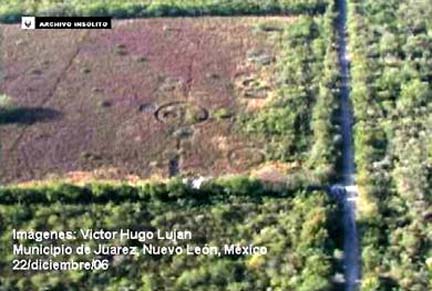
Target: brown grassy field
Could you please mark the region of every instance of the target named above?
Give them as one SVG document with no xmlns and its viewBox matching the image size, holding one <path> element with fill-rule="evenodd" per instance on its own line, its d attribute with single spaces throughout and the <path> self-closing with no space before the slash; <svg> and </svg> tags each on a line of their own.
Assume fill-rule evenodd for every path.
<svg viewBox="0 0 432 291">
<path fill-rule="evenodd" d="M 0 86 L 0 91 L 12 98 L 13 108 L 0 113 L 7 116 L 1 119 L 0 130 L 1 157 L 0 182 L 7 183 L 51 178 L 92 176 L 109 179 L 140 179 L 152 177 L 167 177 L 179 173 L 186 174 L 215 175 L 248 171 L 267 160 L 262 141 L 242 135 L 234 130 L 236 117 L 243 110 L 257 110 L 270 99 L 276 88 L 273 80 L 274 60 L 277 56 L 277 33 L 257 30 L 257 23 L 291 21 L 287 18 L 176 18 L 121 21 L 114 24 L 114 29 L 105 31 L 62 30 L 52 31 L 23 31 L 14 25 L 3 26 L 4 41 L 2 46 L 4 79 Z"/>
</svg>

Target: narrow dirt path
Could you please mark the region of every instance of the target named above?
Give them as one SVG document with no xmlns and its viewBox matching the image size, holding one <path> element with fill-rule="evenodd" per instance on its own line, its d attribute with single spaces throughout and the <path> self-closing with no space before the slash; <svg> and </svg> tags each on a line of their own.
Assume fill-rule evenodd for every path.
<svg viewBox="0 0 432 291">
<path fill-rule="evenodd" d="M 343 208 L 342 224 L 344 233 L 344 240 L 343 244 L 344 256 L 345 290 L 350 291 L 358 290 L 359 285 L 360 273 L 359 238 L 358 238 L 356 222 L 356 205 L 357 189 L 354 178 L 355 168 L 353 153 L 352 136 L 353 115 L 350 99 L 350 90 L 349 63 L 346 28 L 347 24 L 347 0 L 338 0 L 337 2 L 339 13 L 337 24 L 338 41 L 340 66 L 342 79 L 341 94 L 341 122 L 343 142 L 342 155 L 342 173 L 341 186 L 337 187 L 339 191 L 342 190 L 341 204 Z"/>
</svg>

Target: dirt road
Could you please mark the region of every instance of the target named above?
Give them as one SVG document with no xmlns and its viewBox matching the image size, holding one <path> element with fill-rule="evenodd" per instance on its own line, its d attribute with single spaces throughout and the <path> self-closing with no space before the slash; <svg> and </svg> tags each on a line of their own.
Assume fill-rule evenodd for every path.
<svg viewBox="0 0 432 291">
<path fill-rule="evenodd" d="M 344 254 L 344 267 L 346 287 L 345 290 L 350 291 L 358 290 L 358 286 L 360 277 L 360 261 L 358 237 L 356 223 L 356 205 L 357 189 L 354 176 L 355 171 L 355 167 L 353 155 L 352 134 L 353 117 L 350 99 L 349 57 L 347 45 L 347 36 L 346 32 L 347 18 L 347 0 L 338 0 L 339 17 L 337 23 L 337 30 L 339 38 L 339 57 L 342 80 L 341 95 L 341 123 L 343 140 L 342 159 L 342 175 L 341 186 L 336 187 L 342 190 L 341 203 L 343 207 L 343 213 L 342 222 L 344 234 L 344 242 L 343 246 Z"/>
</svg>

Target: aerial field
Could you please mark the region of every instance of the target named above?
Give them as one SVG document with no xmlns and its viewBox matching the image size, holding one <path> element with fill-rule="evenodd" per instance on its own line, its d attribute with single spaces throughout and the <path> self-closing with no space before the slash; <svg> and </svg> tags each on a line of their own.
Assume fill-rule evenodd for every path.
<svg viewBox="0 0 432 291">
<path fill-rule="evenodd" d="M 323 191 L 338 178 L 341 139 L 338 100 L 341 81 L 334 24 L 336 12 L 332 0 L 247 1 L 190 0 L 182 1 L 28 1 L 8 0 L 0 5 L 0 22 L 15 23 L 21 14 L 48 15 L 111 15 L 115 17 L 206 16 L 197 18 L 156 18 L 113 21 L 113 29 L 104 31 L 65 30 L 25 32 L 13 24 L 1 24 L 0 61 L 0 245 L 5 251 L 0 260 L 0 285 L 6 290 L 241 290 L 332 290 L 343 286 L 340 211 L 332 196 Z M 87 247 L 93 251 L 103 246 L 113 250 L 151 247 L 188 249 L 217 248 L 221 250 L 211 254 L 134 254 L 111 251 L 84 255 L 73 252 L 58 256 L 42 252 L 30 254 L 11 252 L 17 242 L 23 247 Z M 164 233 L 187 230 L 192 236 L 180 241 L 151 239 L 145 242 L 134 239 L 105 238 L 100 241 L 83 237 L 80 229 Z M 59 262 L 105 262 L 108 269 L 31 270 L 27 268 L 12 270 L 17 259 Z M 53 237 L 42 241 L 14 237 L 15 231 L 75 231 L 80 234 L 70 240 Z M 266 248 L 266 253 L 226 253 L 225 246 L 235 244 L 242 248 Z"/>
<path fill-rule="evenodd" d="M 55 15 L 111 15 L 116 18 L 131 17 L 244 15 L 238 17 L 159 18 L 113 21 L 113 29 L 104 31 L 66 30 L 25 32 L 16 25 L 1 25 L 0 62 L 2 77 L 0 85 L 0 240 L 4 255 L 0 260 L 0 285 L 6 290 L 82 290 L 90 288 L 105 290 L 331 290 L 341 286 L 341 231 L 338 205 L 323 191 L 312 191 L 310 186 L 326 186 L 337 178 L 340 140 L 338 122 L 339 73 L 334 30 L 334 6 L 324 0 L 300 1 L 133 1 L 53 1 L 35 2 L 9 0 L 0 5 L 0 22 L 15 22 L 20 14 Z M 190 231 L 191 237 L 179 241 L 152 239 L 144 242 L 131 238 L 94 240 L 79 236 L 69 241 L 53 238 L 40 242 L 14 237 L 14 230 L 47 231 L 80 229 L 113 231 L 128 229 L 134 232 L 168 233 L 177 230 Z M 11 253 L 14 244 L 20 242 L 29 247 L 85 246 L 93 250 L 106 246 L 111 249 L 145 247 L 188 249 L 219 249 L 215 253 L 203 255 L 182 252 L 170 255 L 108 252 L 83 255 L 73 253 L 61 255 Z M 22 269 L 15 273 L 10 267 L 16 259 L 49 260 L 56 262 L 106 262 L 108 269 L 55 271 Z M 242 249 L 266 249 L 265 253 L 225 252 L 226 245 L 237 245 Z M 195 179 L 203 175 L 210 179 Z"/>
<path fill-rule="evenodd" d="M 282 168 L 283 174 L 302 167 L 313 172 L 316 165 L 323 173 L 331 172 L 332 163 L 327 159 L 333 145 L 322 147 L 326 152 L 315 152 L 317 143 L 332 142 L 332 127 L 329 123 L 334 109 L 332 96 L 317 100 L 324 91 L 319 85 L 323 66 L 315 63 L 326 56 L 322 18 L 251 17 L 247 18 L 146 19 L 115 22 L 113 30 L 100 32 L 84 31 L 39 31 L 25 34 L 16 26 L 7 25 L 3 27 L 2 61 L 4 78 L 0 88 L 11 104 L 0 113 L 1 168 L 0 179 L 3 183 L 48 179 L 66 178 L 74 182 L 85 179 L 116 179 L 132 181 L 154 177 L 165 178 L 181 174 L 185 176 L 214 176 L 230 173 L 249 173 L 257 170 L 269 161 L 283 162 L 264 174 L 275 179 Z M 314 119 L 314 106 L 321 108 L 321 101 L 331 106 Z M 316 34 L 317 27 L 323 31 Z"/>
<path fill-rule="evenodd" d="M 49 31 L 22 33 L 17 26 L 5 26 L 2 51 L 5 77 L 0 89 L 13 100 L 13 109 L 3 113 L 0 136 L 2 157 L 1 181 L 8 182 L 47 178 L 49 174 L 61 175 L 72 172 L 100 170 L 100 174 L 115 178 L 135 177 L 142 178 L 157 175 L 165 177 L 182 172 L 198 172 L 205 175 L 218 174 L 229 169 L 233 172 L 243 171 L 264 161 L 265 157 L 261 140 L 232 133 L 236 115 L 244 111 L 256 110 L 276 93 L 272 73 L 278 52 L 275 38 L 279 32 L 272 32 L 273 41 L 267 32 L 257 31 L 257 22 L 277 22 L 281 26 L 295 20 L 279 18 L 244 18 L 236 19 L 197 19 L 154 19 L 117 22 L 114 30 L 101 32 L 79 31 Z"/>
</svg>

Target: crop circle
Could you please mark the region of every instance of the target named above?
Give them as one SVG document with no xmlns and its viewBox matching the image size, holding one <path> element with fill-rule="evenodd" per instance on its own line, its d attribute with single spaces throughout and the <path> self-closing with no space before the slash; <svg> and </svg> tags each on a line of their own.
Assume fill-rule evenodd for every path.
<svg viewBox="0 0 432 291">
<path fill-rule="evenodd" d="M 166 124 L 171 125 L 179 126 L 184 125 L 190 125 L 200 123 L 205 121 L 208 119 L 209 115 L 208 111 L 204 108 L 187 102 L 171 102 L 161 106 L 156 110 L 155 114 L 155 118 L 159 121 Z"/>
</svg>

